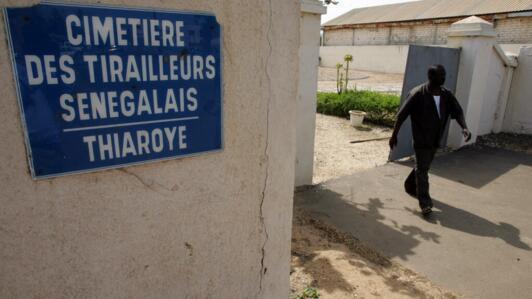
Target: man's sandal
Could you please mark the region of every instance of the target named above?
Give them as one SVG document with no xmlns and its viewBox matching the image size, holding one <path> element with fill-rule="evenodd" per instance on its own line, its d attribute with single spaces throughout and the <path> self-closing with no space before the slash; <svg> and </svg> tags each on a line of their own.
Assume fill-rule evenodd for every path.
<svg viewBox="0 0 532 299">
<path fill-rule="evenodd" d="M 426 216 L 432 213 L 432 209 L 429 205 L 429 207 L 426 207 L 422 209 L 422 212 L 423 216 Z"/>
</svg>

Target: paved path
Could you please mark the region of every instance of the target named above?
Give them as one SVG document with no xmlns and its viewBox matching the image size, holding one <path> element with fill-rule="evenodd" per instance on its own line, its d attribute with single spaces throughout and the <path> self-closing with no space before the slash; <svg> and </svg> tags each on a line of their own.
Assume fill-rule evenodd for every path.
<svg viewBox="0 0 532 299">
<path fill-rule="evenodd" d="M 373 246 L 399 262 L 431 279 L 436 284 L 472 298 L 532 298 L 532 156 L 508 151 L 492 149 L 465 149 L 436 159 L 431 175 L 431 192 L 435 199 L 435 210 L 430 219 L 423 219 L 418 213 L 417 201 L 404 193 L 402 189 L 403 181 L 410 171 L 410 164 L 390 164 L 327 182 L 315 189 L 296 194 L 296 203 L 321 219 Z"/>
</svg>

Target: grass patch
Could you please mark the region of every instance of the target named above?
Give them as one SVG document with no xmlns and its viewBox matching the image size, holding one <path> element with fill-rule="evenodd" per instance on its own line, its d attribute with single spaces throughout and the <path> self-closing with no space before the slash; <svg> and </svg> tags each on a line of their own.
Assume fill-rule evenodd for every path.
<svg viewBox="0 0 532 299">
<path fill-rule="evenodd" d="M 319 299 L 320 297 L 320 296 L 317 290 L 313 288 L 309 287 L 304 289 L 302 293 L 293 297 L 295 299 Z"/>
<path fill-rule="evenodd" d="M 323 114 L 344 117 L 349 117 L 349 110 L 357 110 L 367 112 L 366 120 L 372 123 L 388 126 L 393 126 L 395 122 L 395 117 L 400 105 L 400 97 L 395 95 L 386 94 L 372 91 L 355 91 L 351 90 L 340 94 L 334 93 L 318 92 L 317 99 L 317 112 Z"/>
</svg>

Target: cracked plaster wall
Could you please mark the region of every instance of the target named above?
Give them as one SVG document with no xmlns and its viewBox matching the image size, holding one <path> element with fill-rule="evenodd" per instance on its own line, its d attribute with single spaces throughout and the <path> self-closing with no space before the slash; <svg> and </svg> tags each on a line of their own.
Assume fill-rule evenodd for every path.
<svg viewBox="0 0 532 299">
<path fill-rule="evenodd" d="M 172 1 L 137 0 L 131 1 L 110 0 L 81 2 L 206 11 L 214 12 L 223 28 L 224 128 L 225 148 L 223 152 L 108 171 L 37 181 L 30 178 L 2 15 L 0 26 L 0 76 L 2 128 L 0 132 L 0 297 L 95 298 L 287 298 L 289 288 L 289 264 L 295 141 L 294 115 L 297 92 L 299 33 L 299 0 L 218 0 Z M 0 7 L 30 5 L 39 1 L 0 1 Z"/>
</svg>

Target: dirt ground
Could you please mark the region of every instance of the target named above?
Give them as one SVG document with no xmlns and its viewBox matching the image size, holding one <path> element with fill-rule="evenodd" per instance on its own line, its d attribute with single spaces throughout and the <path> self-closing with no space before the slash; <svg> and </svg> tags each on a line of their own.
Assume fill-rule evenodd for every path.
<svg viewBox="0 0 532 299">
<path fill-rule="evenodd" d="M 292 236 L 291 285 L 291 298 L 298 298 L 307 287 L 317 291 L 320 299 L 385 298 L 459 298 L 457 295 L 439 288 L 423 277 L 395 263 L 364 245 L 349 235 L 338 232 L 333 228 L 317 220 L 312 219 L 300 209 L 294 208 L 294 223 Z"/>
<path fill-rule="evenodd" d="M 349 89 L 360 89 L 377 91 L 398 94 L 400 94 L 402 87 L 404 76 L 403 74 L 396 74 L 373 72 L 357 70 L 350 70 L 349 73 L 350 80 L 348 85 Z M 318 84 L 318 91 L 336 92 L 336 80 L 337 72 L 335 68 L 331 68 L 319 67 Z"/>
<path fill-rule="evenodd" d="M 491 147 L 504 149 L 512 151 L 521 152 L 529 154 L 532 154 L 532 135 L 528 135 L 507 133 L 501 133 L 497 134 L 494 134 L 478 137 L 476 146 L 485 147 Z"/>
<path fill-rule="evenodd" d="M 316 119 L 315 151 L 314 162 L 314 185 L 336 177 L 352 174 L 354 172 L 375 167 L 386 163 L 388 158 L 389 150 L 387 139 L 356 143 L 350 143 L 353 141 L 361 141 L 365 140 L 390 137 L 392 132 L 391 128 L 369 125 L 365 125 L 360 128 L 355 128 L 350 125 L 349 120 L 337 117 L 317 114 Z"/>
</svg>

